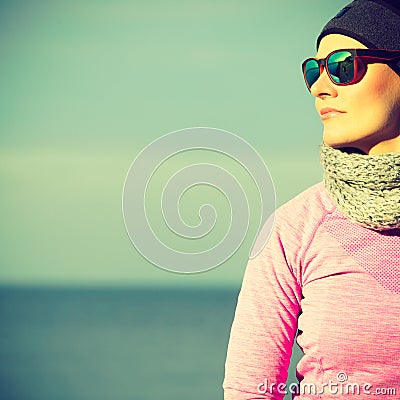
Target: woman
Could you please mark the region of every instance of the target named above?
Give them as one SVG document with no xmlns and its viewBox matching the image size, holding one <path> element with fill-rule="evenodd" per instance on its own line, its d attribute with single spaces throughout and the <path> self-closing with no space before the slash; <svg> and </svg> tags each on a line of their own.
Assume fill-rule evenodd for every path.
<svg viewBox="0 0 400 400">
<path fill-rule="evenodd" d="M 398 2 L 377 0 L 356 0 L 339 12 L 324 28 L 318 38 L 316 59 L 307 59 L 303 65 L 304 76 L 324 125 L 321 161 L 324 171 L 324 179 L 276 210 L 274 227 L 267 244 L 261 253 L 248 264 L 239 297 L 229 343 L 224 384 L 225 400 L 262 399 L 283 399 L 285 392 L 294 393 L 296 388 L 285 386 L 292 349 L 295 337 L 304 354 L 297 366 L 297 374 L 300 384 L 293 399 L 400 399 L 400 8 Z"/>
</svg>

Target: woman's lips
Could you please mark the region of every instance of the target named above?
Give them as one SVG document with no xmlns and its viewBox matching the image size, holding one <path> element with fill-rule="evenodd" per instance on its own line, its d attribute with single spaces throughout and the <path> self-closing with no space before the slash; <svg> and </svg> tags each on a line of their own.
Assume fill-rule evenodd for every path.
<svg viewBox="0 0 400 400">
<path fill-rule="evenodd" d="M 320 110 L 321 119 L 323 120 L 323 121 L 340 115 L 344 113 L 345 112 L 332 108 L 324 108 Z"/>
</svg>

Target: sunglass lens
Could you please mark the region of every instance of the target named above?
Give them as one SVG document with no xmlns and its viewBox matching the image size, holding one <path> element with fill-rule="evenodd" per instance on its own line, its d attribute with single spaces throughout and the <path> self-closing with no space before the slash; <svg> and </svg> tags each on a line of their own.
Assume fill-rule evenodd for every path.
<svg viewBox="0 0 400 400">
<path fill-rule="evenodd" d="M 329 57 L 328 62 L 328 70 L 331 77 L 336 83 L 344 84 L 352 82 L 355 78 L 355 72 L 354 59 L 351 53 L 347 51 L 339 51 L 334 53 Z"/>
<path fill-rule="evenodd" d="M 320 73 L 320 69 L 319 65 L 317 61 L 313 59 L 309 59 L 311 60 L 306 61 L 304 65 L 304 76 L 308 87 L 310 87 L 318 80 Z"/>
</svg>

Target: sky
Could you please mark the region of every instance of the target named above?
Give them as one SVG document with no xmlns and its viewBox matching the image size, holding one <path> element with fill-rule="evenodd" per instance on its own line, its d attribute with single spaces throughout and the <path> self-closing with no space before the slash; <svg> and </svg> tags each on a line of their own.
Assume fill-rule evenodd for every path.
<svg viewBox="0 0 400 400">
<path fill-rule="evenodd" d="M 259 153 L 271 174 L 278 206 L 322 179 L 318 148 L 322 138 L 322 125 L 303 81 L 300 66 L 304 59 L 315 54 L 315 40 L 323 25 L 348 2 L 315 0 L 259 1 L 67 1 L 0 2 L 0 103 L 2 111 L 0 121 L 0 218 L 0 285 L 167 286 L 236 286 L 240 284 L 254 236 L 246 238 L 239 250 L 223 264 L 206 272 L 191 274 L 172 273 L 151 263 L 136 250 L 127 233 L 122 212 L 122 197 L 126 176 L 134 160 L 151 143 L 172 132 L 192 127 L 210 127 L 229 132 L 241 138 Z M 195 224 L 200 203 L 213 197 L 206 188 L 188 199 L 184 206 L 187 217 Z M 202 155 L 189 153 L 185 163 L 197 163 Z M 160 201 L 152 196 L 154 214 Z M 162 219 L 155 223 L 161 227 Z"/>
</svg>

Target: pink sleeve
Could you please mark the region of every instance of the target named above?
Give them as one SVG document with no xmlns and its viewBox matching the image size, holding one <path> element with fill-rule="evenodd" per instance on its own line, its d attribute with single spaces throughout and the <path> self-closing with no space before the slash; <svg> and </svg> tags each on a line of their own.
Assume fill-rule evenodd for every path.
<svg viewBox="0 0 400 400">
<path fill-rule="evenodd" d="M 223 384 L 225 400 L 264 399 L 284 399 L 283 386 L 286 382 L 293 344 L 297 329 L 297 321 L 300 311 L 301 287 L 290 264 L 297 256 L 292 254 L 300 248 L 301 236 L 294 234 L 292 227 L 277 218 L 269 240 L 261 253 L 255 258 L 249 261 L 246 269 L 231 331 L 225 367 L 225 378 Z M 269 388 L 271 384 L 275 384 L 275 389 L 271 394 Z M 277 389 L 277 384 L 281 384 L 281 391 Z M 281 238 L 284 232 L 285 239 Z M 292 255 L 288 255 L 288 250 Z"/>
</svg>

